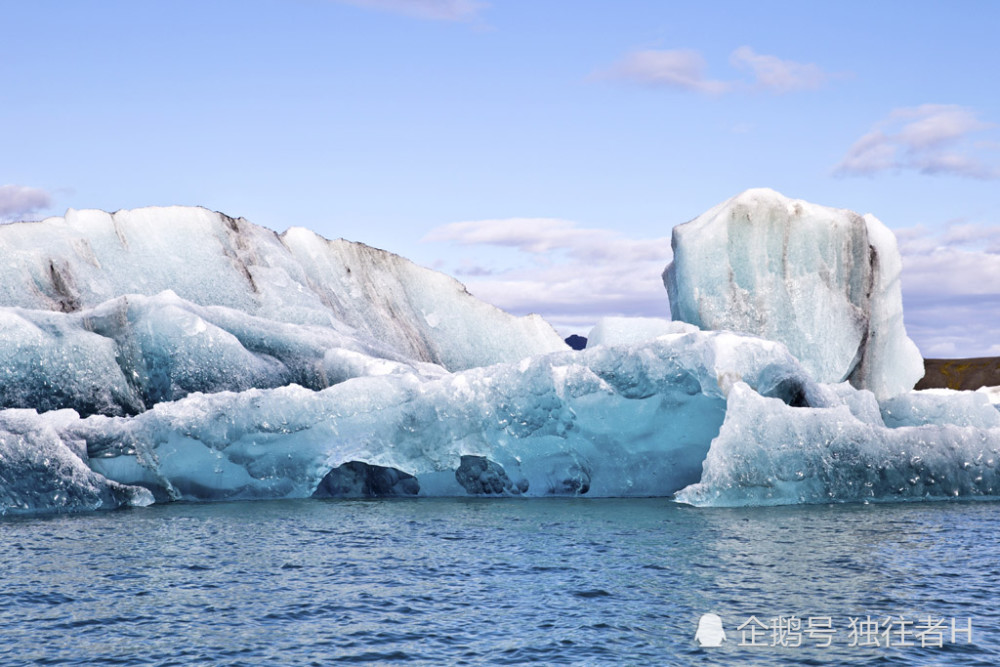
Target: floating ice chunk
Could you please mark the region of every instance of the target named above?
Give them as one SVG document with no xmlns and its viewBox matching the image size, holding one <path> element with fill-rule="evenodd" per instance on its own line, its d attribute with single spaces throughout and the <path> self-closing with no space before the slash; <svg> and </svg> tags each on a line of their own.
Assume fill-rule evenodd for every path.
<svg viewBox="0 0 1000 667">
<path fill-rule="evenodd" d="M 1000 409 L 1000 386 L 992 387 L 988 387 L 984 386 L 976 390 L 977 392 L 984 393 L 992 404 Z"/>
<path fill-rule="evenodd" d="M 912 392 L 882 401 L 880 407 L 885 424 L 890 427 L 909 426 L 920 426 L 929 424 L 967 426 L 982 429 L 1000 428 L 1000 412 L 990 403 L 988 395 L 984 392 L 959 391 L 944 389 L 932 389 Z"/>
<path fill-rule="evenodd" d="M 0 515 L 48 511 L 79 511 L 119 507 L 124 505 L 143 506 L 153 503 L 153 496 L 147 489 L 113 482 L 90 469 L 86 462 L 86 443 L 60 436 L 59 427 L 76 422 L 77 414 L 71 411 L 49 412 L 42 418 L 33 410 L 11 410 L 0 411 Z"/>
<path fill-rule="evenodd" d="M 676 493 L 677 500 L 699 506 L 732 506 L 859 501 L 991 497 L 1000 496 L 1000 429 L 947 425 L 889 428 L 859 421 L 845 404 L 837 407 L 797 409 L 776 400 L 761 396 L 742 383 L 730 390 L 725 421 L 706 458 L 700 481 Z"/>
<path fill-rule="evenodd" d="M 699 330 L 697 326 L 685 322 L 673 321 L 660 318 L 634 317 L 605 317 L 600 319 L 587 336 L 587 346 L 632 344 L 644 342 L 663 335 L 692 333 Z"/>
<path fill-rule="evenodd" d="M 911 390 L 923 373 L 922 359 L 914 343 L 906 335 L 903 324 L 900 282 L 901 262 L 893 234 L 875 218 L 789 199 L 767 188 L 746 191 L 673 230 L 674 259 L 663 274 L 674 319 L 696 324 L 703 329 L 745 332 L 783 342 L 817 381 L 835 383 L 849 380 L 855 387 L 869 389 L 880 399 Z"/>
</svg>

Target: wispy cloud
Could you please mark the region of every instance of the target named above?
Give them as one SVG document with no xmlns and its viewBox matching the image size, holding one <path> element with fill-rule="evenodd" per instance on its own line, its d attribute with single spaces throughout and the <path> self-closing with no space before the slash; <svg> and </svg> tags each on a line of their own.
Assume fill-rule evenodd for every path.
<svg viewBox="0 0 1000 667">
<path fill-rule="evenodd" d="M 37 188 L 19 185 L 2 185 L 0 189 L 0 221 L 19 220 L 50 207 L 52 202 L 49 194 L 44 190 Z"/>
<path fill-rule="evenodd" d="M 488 3 L 472 0 L 334 0 L 341 3 L 423 19 L 445 21 L 471 21 L 478 18 L 481 11 L 488 7 Z"/>
<path fill-rule="evenodd" d="M 586 334 L 602 315 L 669 317 L 669 305 L 660 275 L 672 256 L 669 236 L 658 238 L 629 238 L 615 231 L 583 227 L 571 221 L 546 218 L 515 218 L 454 223 L 433 229 L 424 237 L 425 242 L 447 243 L 467 247 L 471 253 L 497 247 L 515 253 L 516 261 L 479 258 L 441 264 L 440 269 L 458 276 L 476 296 L 514 313 L 540 313 L 565 335 L 572 333 Z M 938 232 L 919 227 L 896 230 L 904 267 L 902 278 L 907 329 L 925 356 L 951 357 L 1000 355 L 1000 226 L 959 219 Z"/>
<path fill-rule="evenodd" d="M 602 77 L 626 80 L 635 83 L 664 87 L 709 94 L 721 94 L 729 91 L 732 87 L 732 83 L 708 78 L 705 73 L 707 66 L 703 57 L 697 51 L 682 49 L 675 50 L 646 50 L 633 52 L 608 69 L 598 74 Z"/>
<path fill-rule="evenodd" d="M 707 75 L 707 63 L 699 52 L 687 49 L 657 50 L 641 50 L 629 54 L 610 67 L 595 74 L 598 78 L 617 79 L 650 86 L 669 88 L 711 95 L 719 95 L 732 92 L 757 90 L 775 93 L 782 93 L 819 88 L 829 80 L 830 76 L 815 64 L 785 60 L 772 55 L 758 54 L 750 46 L 741 46 L 732 53 L 729 60 L 731 67 L 750 73 L 750 79 L 714 79 Z"/>
<path fill-rule="evenodd" d="M 946 174 L 979 179 L 1000 179 L 1000 167 L 984 160 L 980 153 L 989 150 L 990 142 L 972 142 L 969 136 L 993 128 L 993 124 L 981 121 L 975 111 L 956 105 L 927 104 L 916 107 L 896 109 L 855 142 L 834 170 L 837 175 L 871 175 L 879 172 L 909 170 L 931 175 Z"/>
<path fill-rule="evenodd" d="M 735 50 L 730 59 L 731 65 L 751 72 L 757 87 L 778 93 L 784 93 L 799 90 L 819 89 L 829 79 L 829 75 L 813 63 L 801 63 L 781 59 L 775 56 L 759 54 L 747 45 Z"/>
<path fill-rule="evenodd" d="M 506 310 L 521 314 L 532 312 L 541 314 L 564 333 L 587 333 L 600 316 L 621 315 L 669 317 L 669 306 L 660 276 L 671 257 L 669 236 L 655 239 L 631 239 L 611 230 L 583 228 L 571 221 L 543 218 L 514 218 L 455 223 L 432 229 L 423 240 L 429 242 L 446 242 L 468 247 L 494 247 L 512 249 L 518 254 L 518 268 L 485 267 L 483 263 L 461 262 L 454 272 L 459 274 L 473 294 Z"/>
<path fill-rule="evenodd" d="M 908 332 L 926 357 L 967 357 L 1000 355 L 1000 340 L 997 335 L 1000 330 L 1000 225 L 975 224 L 965 221 L 957 221 L 934 233 L 923 227 L 901 229 L 896 232 L 903 261 L 902 285 L 904 298 L 904 311 Z"/>
</svg>

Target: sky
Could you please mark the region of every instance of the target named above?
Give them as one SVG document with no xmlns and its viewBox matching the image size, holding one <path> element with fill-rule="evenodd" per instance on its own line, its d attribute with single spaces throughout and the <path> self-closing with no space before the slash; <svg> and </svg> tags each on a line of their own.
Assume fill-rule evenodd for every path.
<svg viewBox="0 0 1000 667">
<path fill-rule="evenodd" d="M 39 219 L 75 208 L 123 209 L 154 205 L 200 205 L 274 229 L 305 226 L 327 237 L 361 241 L 455 276 L 475 295 L 514 313 L 542 313 L 563 335 L 584 334 L 602 315 L 670 316 L 660 275 L 671 257 L 670 230 L 748 188 L 769 187 L 794 198 L 875 215 L 897 234 L 904 264 L 902 280 L 906 328 L 926 357 L 1000 356 L 1000 40 L 1000 3 L 990 1 L 734 2 L 458 0 L 0 0 L 0 221 Z"/>
</svg>

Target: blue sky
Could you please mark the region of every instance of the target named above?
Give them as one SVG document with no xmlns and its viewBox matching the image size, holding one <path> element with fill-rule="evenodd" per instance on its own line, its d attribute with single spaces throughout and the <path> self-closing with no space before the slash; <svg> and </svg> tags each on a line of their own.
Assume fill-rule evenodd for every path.
<svg viewBox="0 0 1000 667">
<path fill-rule="evenodd" d="M 659 274 L 670 258 L 669 230 L 747 188 L 767 186 L 791 197 L 874 214 L 898 234 L 904 258 L 903 286 L 908 330 L 926 356 L 1000 355 L 1000 41 L 1000 2 L 557 2 L 446 0 L 148 0 L 0 0 L 5 37 L 0 56 L 0 218 L 11 220 L 60 215 L 68 208 L 116 209 L 169 204 L 203 205 L 280 231 L 295 225 L 381 247 L 457 276 L 478 296 L 516 312 L 541 312 L 564 333 L 586 332 L 600 314 L 665 315 L 669 310 Z"/>
</svg>

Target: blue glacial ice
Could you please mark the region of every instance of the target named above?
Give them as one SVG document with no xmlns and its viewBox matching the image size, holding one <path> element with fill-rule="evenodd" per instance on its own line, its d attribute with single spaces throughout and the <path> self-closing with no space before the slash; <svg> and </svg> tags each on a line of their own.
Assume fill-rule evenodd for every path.
<svg viewBox="0 0 1000 667">
<path fill-rule="evenodd" d="M 445 373 L 441 366 L 409 359 L 394 349 L 332 320 L 327 326 L 290 324 L 253 316 L 222 306 L 198 306 L 169 291 L 150 297 L 139 295 L 119 297 L 94 307 L 68 313 L 0 307 L 0 406 L 48 410 L 70 408 L 84 414 L 122 415 L 139 413 L 160 402 L 176 400 L 194 392 L 240 391 L 252 388 L 272 388 L 294 383 L 317 390 L 355 376 L 394 372 Z"/>
<path fill-rule="evenodd" d="M 0 269 L 0 307 L 77 314 L 92 308 L 121 309 L 123 304 L 108 304 L 129 295 L 156 296 L 167 292 L 194 306 L 226 308 L 218 317 L 234 323 L 233 312 L 255 317 L 256 322 L 329 328 L 339 337 L 352 336 L 362 344 L 391 349 L 400 358 L 437 364 L 454 371 L 566 348 L 558 334 L 539 316 L 515 317 L 472 297 L 459 282 L 388 252 L 343 240 L 329 241 L 306 229 L 292 228 L 280 235 L 251 223 L 196 207 L 152 207 L 108 213 L 94 210 L 70 210 L 65 217 L 0 226 L 0 251 L 5 259 Z M 56 325 L 63 328 L 81 325 L 88 329 L 87 316 Z M 151 324 L 161 324 L 169 313 L 160 313 Z"/>
<path fill-rule="evenodd" d="M 886 427 L 876 413 L 860 414 L 846 404 L 800 409 L 760 395 L 744 384 L 737 384 L 729 394 L 725 420 L 706 457 L 700 481 L 677 492 L 679 501 L 702 506 L 731 506 L 860 501 L 896 501 L 955 498 L 994 498 L 1000 495 L 1000 421 L 994 419 L 991 426 L 964 425 L 986 420 L 978 406 L 960 399 L 949 408 L 934 410 L 937 417 L 918 426 Z M 929 406 L 922 396 L 913 401 L 908 397 L 895 400 L 893 409 L 908 416 L 924 412 Z M 949 412 L 956 423 L 939 418 Z M 996 418 L 1000 412 L 990 407 Z"/>
<path fill-rule="evenodd" d="M 456 281 L 383 251 L 294 228 L 281 235 L 205 209 L 169 208 L 118 212 L 70 211 L 66 217 L 0 227 L 0 247 L 9 261 L 0 270 L 0 408 L 0 472 L 0 512 L 73 511 L 181 500 L 381 496 L 675 496 L 695 506 L 996 496 L 1000 422 L 995 392 L 912 392 L 915 350 L 902 329 L 895 241 L 875 219 L 785 199 L 770 191 L 749 191 L 677 230 L 674 261 L 665 276 L 675 314 L 696 324 L 652 318 L 605 318 L 593 329 L 587 349 L 572 352 L 541 318 L 515 318 L 473 298 Z"/>
<path fill-rule="evenodd" d="M 772 190 L 754 188 L 719 205 L 690 222 L 674 227 L 672 239 L 674 258 L 663 274 L 673 318 L 697 325 L 704 330 L 730 330 L 753 334 L 783 342 L 817 381 L 833 383 L 850 381 L 853 386 L 872 390 L 880 400 L 910 390 L 923 375 L 922 357 L 904 329 L 900 282 L 901 262 L 894 235 L 876 218 L 787 198 Z"/>
<path fill-rule="evenodd" d="M 94 471 L 88 466 L 87 443 L 61 433 L 63 427 L 78 421 L 78 415 L 71 410 L 55 411 L 40 415 L 32 410 L 7 409 L 0 412 L 0 515 L 38 510 L 55 511 L 81 511 L 114 508 L 122 506 L 145 506 L 155 502 L 152 493 L 145 488 L 120 484 Z"/>
<path fill-rule="evenodd" d="M 727 393 L 734 382 L 745 382 L 763 394 L 800 402 L 813 384 L 782 345 L 756 338 L 711 332 L 665 336 L 643 344 L 535 356 L 523 361 L 434 376 L 404 373 L 357 377 L 317 392 L 298 386 L 191 395 L 128 417 L 91 416 L 83 419 L 66 410 L 32 417 L 43 426 L 57 414 L 53 428 L 63 442 L 86 443 L 85 458 L 94 471 L 129 488 L 146 488 L 160 501 L 305 497 L 346 484 L 329 482 L 329 475 L 348 464 L 362 463 L 414 476 L 420 495 L 467 495 L 473 493 L 532 496 L 558 495 L 621 496 L 667 495 L 698 480 L 703 459 L 724 418 Z"/>
</svg>

